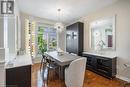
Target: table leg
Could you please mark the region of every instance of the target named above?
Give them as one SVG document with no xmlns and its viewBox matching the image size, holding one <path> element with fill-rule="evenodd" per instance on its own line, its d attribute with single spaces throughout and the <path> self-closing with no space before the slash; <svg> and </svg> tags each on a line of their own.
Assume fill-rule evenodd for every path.
<svg viewBox="0 0 130 87">
<path fill-rule="evenodd" d="M 61 87 L 61 66 L 59 66 L 59 87 Z"/>
</svg>

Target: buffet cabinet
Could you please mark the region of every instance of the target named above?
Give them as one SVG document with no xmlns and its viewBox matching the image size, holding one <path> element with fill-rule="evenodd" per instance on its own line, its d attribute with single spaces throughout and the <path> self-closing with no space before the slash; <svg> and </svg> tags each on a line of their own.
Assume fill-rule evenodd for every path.
<svg viewBox="0 0 130 87">
<path fill-rule="evenodd" d="M 26 65 L 28 66 L 24 66 L 11 68 L 6 69 L 6 87 L 31 87 L 31 65 Z"/>
<path fill-rule="evenodd" d="M 78 55 L 82 55 L 83 49 L 83 23 L 79 22 L 77 22 L 73 24 L 66 27 L 66 51 L 70 53 L 74 53 Z"/>
<path fill-rule="evenodd" d="M 96 73 L 111 79 L 115 77 L 116 73 L 116 62 L 117 58 L 115 57 L 110 58 L 108 57 L 94 55 L 90 54 L 85 54 L 84 52 L 83 56 L 87 58 L 86 69 L 93 71 Z"/>
</svg>

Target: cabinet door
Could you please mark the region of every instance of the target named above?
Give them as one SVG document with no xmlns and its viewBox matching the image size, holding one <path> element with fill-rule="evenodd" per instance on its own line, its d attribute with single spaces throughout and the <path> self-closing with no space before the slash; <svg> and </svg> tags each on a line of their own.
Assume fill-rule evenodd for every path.
<svg viewBox="0 0 130 87">
<path fill-rule="evenodd" d="M 71 26 L 72 32 L 72 52 L 76 54 L 78 54 L 78 24 L 76 24 L 78 23 L 74 24 Z"/>
<path fill-rule="evenodd" d="M 18 67 L 7 69 L 6 70 L 6 83 L 7 87 L 13 86 L 16 87 L 31 87 L 31 65 L 27 65 L 27 66 Z"/>
<path fill-rule="evenodd" d="M 78 32 L 74 31 L 72 33 L 72 43 L 73 47 L 72 45 L 73 49 L 73 53 L 78 54 L 78 38 L 77 33 Z"/>
<path fill-rule="evenodd" d="M 111 59 L 103 58 L 97 58 L 97 70 L 103 74 L 109 76 L 111 76 L 112 71 L 111 73 L 112 69 L 111 64 Z"/>
<path fill-rule="evenodd" d="M 0 86 L 3 85 L 4 87 L 5 83 L 5 71 L 4 64 L 0 64 Z"/>
<path fill-rule="evenodd" d="M 72 42 L 72 31 L 69 29 L 67 29 L 66 36 L 66 51 L 68 52 L 72 52 L 72 45 L 73 47 Z"/>
<path fill-rule="evenodd" d="M 107 68 L 112 69 L 112 63 L 111 59 L 105 58 L 97 58 L 97 63 L 98 65 L 103 66 Z"/>
<path fill-rule="evenodd" d="M 96 70 L 96 58 L 93 56 L 87 56 L 87 67 L 92 69 L 95 70 Z"/>
</svg>

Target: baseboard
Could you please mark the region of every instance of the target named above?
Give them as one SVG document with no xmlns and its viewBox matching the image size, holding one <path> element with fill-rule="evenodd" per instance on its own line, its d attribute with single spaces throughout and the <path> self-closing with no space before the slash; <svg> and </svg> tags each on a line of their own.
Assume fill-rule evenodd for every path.
<svg viewBox="0 0 130 87">
<path fill-rule="evenodd" d="M 123 76 L 117 75 L 116 74 L 116 78 L 123 80 L 123 81 L 130 82 L 130 79 L 127 78 Z"/>
</svg>

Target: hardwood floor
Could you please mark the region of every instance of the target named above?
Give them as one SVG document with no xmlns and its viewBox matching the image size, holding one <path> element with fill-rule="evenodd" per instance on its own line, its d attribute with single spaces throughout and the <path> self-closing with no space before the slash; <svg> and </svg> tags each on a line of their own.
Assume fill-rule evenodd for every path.
<svg viewBox="0 0 130 87">
<path fill-rule="evenodd" d="M 39 64 L 34 64 L 32 67 L 32 87 L 66 87 L 64 81 L 61 81 L 59 80 L 57 75 L 53 75 L 53 73 L 50 77 L 49 75 L 49 79 L 47 83 L 47 79 L 42 80 L 42 77 L 47 78 L 47 71 L 45 68 L 45 74 L 42 74 L 39 69 Z M 87 70 L 86 70 L 85 74 L 85 78 L 83 87 L 123 87 L 123 82 L 117 79 L 116 78 L 111 80 L 112 79 L 108 79 L 92 72 Z M 130 86 L 126 86 L 129 87 L 130 87 Z"/>
</svg>

